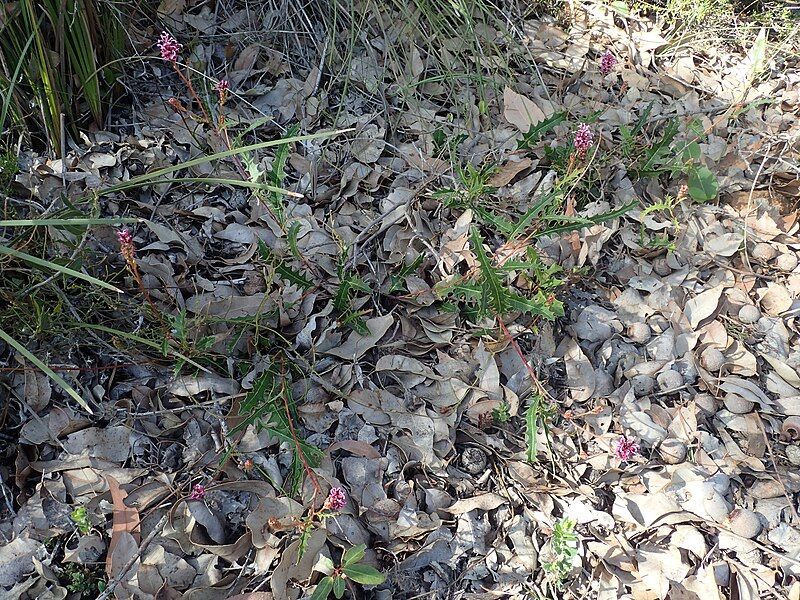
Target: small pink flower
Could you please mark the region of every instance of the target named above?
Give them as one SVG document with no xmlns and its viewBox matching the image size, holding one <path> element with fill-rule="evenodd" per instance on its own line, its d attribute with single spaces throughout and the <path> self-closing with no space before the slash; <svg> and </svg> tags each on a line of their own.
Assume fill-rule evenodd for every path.
<svg viewBox="0 0 800 600">
<path fill-rule="evenodd" d="M 225 79 L 221 79 L 216 83 L 215 89 L 218 93 L 219 99 L 220 104 L 224 105 L 227 100 L 230 87 L 229 81 Z"/>
<path fill-rule="evenodd" d="M 116 233 L 120 246 L 120 253 L 127 263 L 131 263 L 134 259 L 135 251 L 135 247 L 132 232 L 126 228 L 118 229 Z"/>
<path fill-rule="evenodd" d="M 602 55 L 600 62 L 600 70 L 602 75 L 604 76 L 611 72 L 611 71 L 617 63 L 616 57 L 608 50 Z"/>
<path fill-rule="evenodd" d="M 182 46 L 170 33 L 163 31 L 160 36 L 157 45 L 160 51 L 161 57 L 165 60 L 173 63 L 177 61 L 180 50 Z"/>
<path fill-rule="evenodd" d="M 578 128 L 574 138 L 573 144 L 579 158 L 584 158 L 588 150 L 591 146 L 594 140 L 594 135 L 588 124 L 582 123 Z"/>
<path fill-rule="evenodd" d="M 122 228 L 116 232 L 117 238 L 121 246 L 125 245 L 129 245 L 133 244 L 133 236 L 131 232 L 126 228 Z"/>
<path fill-rule="evenodd" d="M 191 492 L 188 498 L 190 500 L 203 500 L 206 495 L 206 490 L 204 486 L 200 484 L 195 484 L 193 487 Z"/>
<path fill-rule="evenodd" d="M 622 436 L 616 440 L 613 446 L 614 455 L 621 461 L 628 461 L 635 455 L 639 453 L 640 447 L 638 443 L 633 439 L 626 436 Z"/>
<path fill-rule="evenodd" d="M 323 508 L 334 511 L 338 511 L 342 509 L 346 506 L 347 498 L 345 490 L 340 487 L 333 487 L 329 492 L 329 494 L 324 503 Z"/>
</svg>

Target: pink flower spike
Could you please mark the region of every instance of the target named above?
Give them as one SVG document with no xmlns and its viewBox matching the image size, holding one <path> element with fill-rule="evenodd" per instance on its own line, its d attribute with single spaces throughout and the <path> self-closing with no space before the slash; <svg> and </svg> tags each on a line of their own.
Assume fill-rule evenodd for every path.
<svg viewBox="0 0 800 600">
<path fill-rule="evenodd" d="M 574 138 L 573 144 L 579 158 L 583 159 L 594 140 L 594 135 L 588 124 L 582 123 L 578 128 Z"/>
<path fill-rule="evenodd" d="M 127 228 L 123 228 L 116 231 L 117 238 L 121 246 L 133 245 L 133 236 L 131 232 Z"/>
<path fill-rule="evenodd" d="M 117 238 L 120 245 L 120 253 L 124 259 L 129 265 L 134 261 L 135 253 L 135 247 L 132 232 L 126 228 L 123 228 L 116 231 Z"/>
<path fill-rule="evenodd" d="M 626 436 L 622 436 L 616 440 L 613 446 L 614 455 L 622 462 L 629 461 L 634 455 L 638 454 L 640 450 L 640 446 L 633 438 L 629 438 Z"/>
<path fill-rule="evenodd" d="M 215 87 L 219 97 L 219 104 L 224 105 L 227 100 L 230 87 L 228 80 L 224 79 L 220 79 L 217 83 Z"/>
<path fill-rule="evenodd" d="M 602 56 L 600 62 L 600 70 L 602 75 L 604 76 L 611 72 L 611 71 L 617 63 L 617 58 L 609 51 L 611 50 L 607 50 Z"/>
<path fill-rule="evenodd" d="M 172 63 L 176 62 L 182 46 L 170 33 L 163 31 L 157 43 L 161 56 L 163 59 Z"/>
<path fill-rule="evenodd" d="M 191 493 L 189 495 L 188 500 L 203 500 L 206 495 L 206 491 L 204 486 L 200 484 L 195 484 L 192 489 Z"/>
<path fill-rule="evenodd" d="M 333 487 L 329 492 L 329 494 L 324 503 L 323 508 L 334 511 L 338 511 L 342 509 L 346 506 L 347 498 L 345 490 L 340 487 Z"/>
</svg>

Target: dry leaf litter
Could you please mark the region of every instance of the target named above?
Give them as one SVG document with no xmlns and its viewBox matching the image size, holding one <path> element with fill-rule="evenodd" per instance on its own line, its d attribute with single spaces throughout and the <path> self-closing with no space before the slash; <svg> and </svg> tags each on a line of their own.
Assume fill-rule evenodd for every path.
<svg viewBox="0 0 800 600">
<path fill-rule="evenodd" d="M 349 87 L 327 87 L 317 55 L 304 62 L 260 45 L 220 45 L 230 31 L 259 27 L 244 10 L 223 16 L 162 1 L 163 12 L 178 37 L 202 34 L 190 57 L 202 63 L 227 52 L 231 93 L 227 119 L 236 124 L 268 115 L 273 138 L 296 122 L 303 133 L 335 129 L 349 132 L 292 145 L 284 186 L 300 195 L 282 200 L 294 243 L 266 205 L 244 189 L 169 181 L 101 198 L 103 214 L 141 217 L 133 232 L 137 264 L 153 304 L 202 324 L 191 339 L 208 338 L 208 351 L 231 357 L 212 372 L 187 368 L 175 375 L 169 360 L 131 361 L 131 341 L 97 334 L 78 355 L 49 354 L 93 402 L 90 417 L 33 369 L 18 370 L 4 381 L 9 410 L 20 412 L 3 456 L 0 585 L 2 598 L 71 598 L 57 572 L 67 562 L 99 569 L 114 585 L 115 598 L 307 598 L 320 578 L 319 559 L 365 543 L 366 561 L 388 575 L 385 583 L 356 593 L 364 598 L 654 598 L 800 598 L 800 532 L 796 505 L 800 487 L 800 383 L 796 320 L 800 282 L 797 210 L 798 73 L 795 63 L 766 62 L 767 75 L 753 84 L 752 56 L 676 45 L 653 22 L 625 18 L 596 3 L 577 9 L 567 29 L 547 18 L 518 24 L 527 52 L 538 67 L 487 96 L 488 116 L 468 88 L 455 100 L 431 82 L 427 100 L 399 105 L 395 85 L 420 84 L 428 57 L 417 52 L 414 64 L 395 65 L 384 38 L 370 39 L 349 62 Z M 468 234 L 478 218 L 472 210 L 443 209 L 430 192 L 453 183 L 453 167 L 434 152 L 433 130 L 469 133 L 462 143 L 474 165 L 495 159 L 500 166 L 492 181 L 500 205 L 528 204 L 553 181 L 540 146 L 525 155 L 515 151 L 522 132 L 560 111 L 601 114 L 592 130 L 601 148 L 620 142 L 610 133 L 635 122 L 647 106 L 655 123 L 677 117 L 682 132 L 694 118 L 706 134 L 702 156 L 719 181 L 720 202 L 676 204 L 673 218 L 635 208 L 623 217 L 536 242 L 541 256 L 574 271 L 559 293 L 566 315 L 553 323 L 520 315 L 505 323 L 529 365 L 502 331 L 441 307 L 434 286 L 476 264 Z M 62 161 L 26 154 L 16 185 L 45 206 L 225 147 L 202 125 L 191 128 L 157 96 L 136 106 L 135 116 L 106 130 L 86 134 Z M 281 373 L 295 400 L 299 436 L 322 452 L 315 474 L 321 497 L 308 478 L 291 494 L 294 445 L 250 425 L 236 433 L 241 402 L 270 368 Z M 604 166 L 602 197 L 580 210 L 584 216 L 677 192 L 680 175 L 664 190 L 655 178 L 634 184 L 622 163 Z M 557 591 L 544 571 L 557 521 L 573 518 L 578 540 L 564 588 Z M 364 327 L 349 327 L 334 308 L 342 259 L 372 290 L 354 296 Z M 346 491 L 345 508 L 309 533 L 301 560 L 295 523 L 332 488 Z M 540 432 L 536 463 L 526 459 L 524 411 L 539 393 L 554 399 L 555 413 Z M 107 270 L 124 268 L 113 228 L 97 228 L 86 242 Z M 275 365 L 253 332 L 234 323 L 256 318 L 265 331 L 279 331 L 293 364 Z M 168 69 L 151 61 L 142 67 L 143 85 L 166 98 L 181 91 Z M 316 283 L 307 289 L 258 260 L 261 243 Z M 422 257 L 401 291 L 391 290 L 391 275 Z M 642 240 L 667 234 L 672 250 L 652 250 Z M 72 512 L 85 507 L 89 532 L 78 533 Z M 215 177 L 238 178 L 233 163 L 214 166 Z M 606 50 L 619 60 L 607 73 L 597 68 Z M 213 167 L 201 163 L 181 176 L 210 176 Z M 272 154 L 246 168 L 269 172 Z M 504 424 L 490 418 L 502 406 L 510 415 Z M 564 124 L 554 130 L 561 141 L 573 131 Z M 458 101 L 461 112 L 435 102 Z M 8 366 L 27 366 L 18 356 Z"/>
</svg>

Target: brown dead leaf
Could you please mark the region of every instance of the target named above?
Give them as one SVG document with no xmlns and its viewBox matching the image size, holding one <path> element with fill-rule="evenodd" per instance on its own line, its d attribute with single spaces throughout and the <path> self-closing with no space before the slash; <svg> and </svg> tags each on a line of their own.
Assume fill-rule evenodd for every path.
<svg viewBox="0 0 800 600">
<path fill-rule="evenodd" d="M 366 321 L 366 325 L 370 333 L 366 336 L 354 331 L 350 334 L 345 342 L 340 346 L 327 351 L 326 353 L 347 360 L 356 360 L 370 349 L 375 346 L 380 339 L 385 335 L 394 322 L 394 317 L 391 314 L 373 318 Z"/>
<path fill-rule="evenodd" d="M 546 116 L 544 112 L 538 105 L 528 98 L 514 91 L 510 87 L 506 87 L 504 91 L 504 109 L 503 116 L 509 123 L 515 126 L 523 133 L 527 133 L 532 125 L 545 120 Z"/>
<path fill-rule="evenodd" d="M 376 449 L 366 442 L 357 440 L 341 440 L 328 447 L 327 453 L 331 453 L 337 450 L 344 450 L 352 454 L 366 458 L 376 459 L 380 458 L 380 454 Z"/>
<path fill-rule="evenodd" d="M 234 63 L 234 71 L 250 71 L 254 66 L 259 55 L 260 49 L 260 44 L 251 44 L 244 49 Z"/>
<path fill-rule="evenodd" d="M 128 494 L 121 488 L 119 482 L 113 477 L 108 474 L 105 478 L 108 484 L 112 496 L 112 500 L 114 508 L 112 526 L 112 534 L 106 561 L 106 571 L 110 576 L 114 566 L 113 561 L 115 549 L 119 543 L 123 533 L 129 533 L 138 545 L 140 537 L 138 531 L 140 523 L 138 511 L 134 508 L 127 506 L 124 501 Z"/>
<path fill-rule="evenodd" d="M 508 185 L 514 178 L 518 174 L 528 168 L 534 163 L 530 158 L 523 158 L 522 160 L 516 161 L 508 161 L 495 172 L 488 182 L 490 186 L 499 188 Z"/>
<path fill-rule="evenodd" d="M 173 17 L 177 17 L 181 15 L 186 7 L 186 0 L 162 0 L 157 9 L 158 14 L 162 17 L 166 16 Z"/>
<path fill-rule="evenodd" d="M 793 302 L 791 296 L 785 286 L 771 281 L 767 286 L 766 290 L 761 295 L 761 305 L 765 312 L 774 316 L 779 316 L 790 308 Z"/>
<path fill-rule="evenodd" d="M 310 575 L 318 555 L 324 546 L 327 535 L 325 529 L 315 529 L 308 539 L 306 549 L 302 559 L 297 560 L 300 540 L 297 540 L 288 546 L 284 552 L 280 562 L 273 572 L 270 583 L 274 595 L 279 598 L 288 598 L 288 582 L 292 579 L 299 581 L 305 581 Z"/>
</svg>

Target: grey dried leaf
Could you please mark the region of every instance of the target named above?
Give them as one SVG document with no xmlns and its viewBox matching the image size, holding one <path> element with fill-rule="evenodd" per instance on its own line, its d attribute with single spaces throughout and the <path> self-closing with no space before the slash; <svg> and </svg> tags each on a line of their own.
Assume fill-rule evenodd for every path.
<svg viewBox="0 0 800 600">
<path fill-rule="evenodd" d="M 352 332 L 341 346 L 327 350 L 326 353 L 340 358 L 344 360 L 353 361 L 359 359 L 368 351 L 374 347 L 378 342 L 387 332 L 394 322 L 394 317 L 390 314 L 373 318 L 366 321 L 366 325 L 369 330 L 369 335 L 362 335 L 356 331 Z"/>
<path fill-rule="evenodd" d="M 442 509 L 447 512 L 458 515 L 466 513 L 476 509 L 487 511 L 492 510 L 508 502 L 508 499 L 492 492 L 488 492 L 468 498 L 458 500 L 452 506 Z"/>
<path fill-rule="evenodd" d="M 129 441 L 129 429 L 124 426 L 113 426 L 103 428 L 93 427 L 70 434 L 63 442 L 64 447 L 71 455 L 83 455 L 115 462 L 124 462 L 129 456 L 131 449 Z"/>
<path fill-rule="evenodd" d="M 721 296 L 724 289 L 724 285 L 719 285 L 711 289 L 703 292 L 686 302 L 684 313 L 687 318 L 692 329 L 696 329 L 701 322 L 714 314 L 718 307 Z"/>
<path fill-rule="evenodd" d="M 22 581 L 25 575 L 33 571 L 34 567 L 32 558 L 43 545 L 39 542 L 29 538 L 20 536 L 16 538 L 0 547 L 0 586 L 11 586 Z"/>
</svg>

